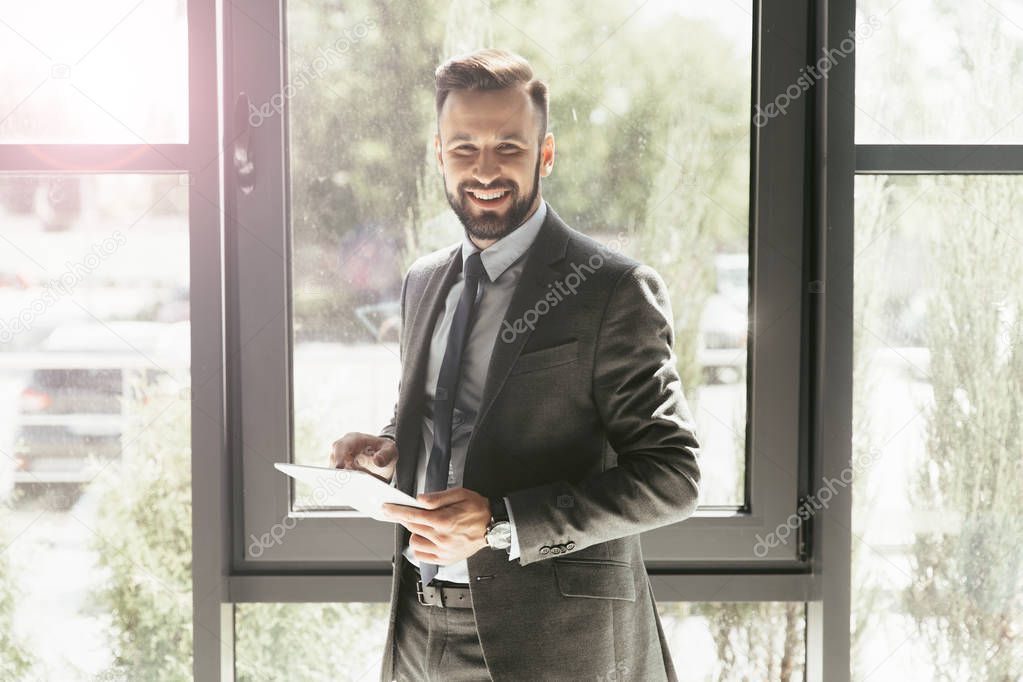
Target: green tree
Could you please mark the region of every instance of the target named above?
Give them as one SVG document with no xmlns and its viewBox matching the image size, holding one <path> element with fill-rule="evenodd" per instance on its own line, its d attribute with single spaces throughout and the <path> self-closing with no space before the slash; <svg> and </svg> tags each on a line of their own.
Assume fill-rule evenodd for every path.
<svg viewBox="0 0 1023 682">
<path fill-rule="evenodd" d="M 21 641 L 15 637 L 13 629 L 13 619 L 18 592 L 5 551 L 9 543 L 5 541 L 0 548 L 0 679 L 9 680 L 17 680 L 28 679 L 34 660 Z M 0 518 L 6 516 L 7 512 L 6 508 L 0 508 Z M 9 526 L 4 522 L 4 528 Z"/>
<path fill-rule="evenodd" d="M 133 403 L 130 409 L 138 425 L 146 425 L 116 462 L 93 484 L 100 501 L 94 550 L 110 576 L 92 598 L 98 607 L 111 615 L 110 633 L 114 662 L 101 679 L 169 681 L 192 680 L 191 507 L 189 425 L 190 402 L 178 399 L 178 392 L 149 387 L 147 399 Z M 280 679 L 320 680 L 361 679 L 380 662 L 388 604 L 323 604 L 255 604 L 236 607 L 236 677 L 246 682 Z M 4 655 L 4 664 L 13 667 L 17 659 Z M 4 651 L 6 627 L 0 637 L 0 652 Z M 0 618 L 9 601 L 0 600 Z M 314 443 L 299 442 L 299 447 L 314 448 Z"/>
<path fill-rule="evenodd" d="M 172 392 L 162 394 L 151 391 L 148 402 L 132 402 L 130 410 L 140 431 L 114 463 L 92 484 L 99 501 L 93 548 L 109 577 L 93 599 L 112 619 L 110 634 L 115 663 L 106 673 L 106 679 L 191 680 L 192 657 L 190 431 L 189 404 Z"/>
<path fill-rule="evenodd" d="M 1023 412 L 1023 338 L 1020 321 L 1022 272 L 1018 237 L 1009 228 L 989 218 L 1015 205 L 1018 187 L 1012 178 L 951 176 L 940 180 L 940 190 L 928 193 L 938 215 L 954 215 L 958 219 L 930 237 L 933 266 L 928 280 L 933 293 L 927 308 L 926 342 L 929 349 L 933 403 L 927 410 L 927 457 L 918 470 L 910 493 L 914 509 L 941 522 L 918 532 L 912 545 L 913 581 L 904 594 L 904 606 L 932 654 L 936 680 L 981 679 L 1003 681 L 1016 680 L 1023 667 L 1023 521 L 1019 511 L 1023 503 L 1023 439 L 1019 417 Z"/>
<path fill-rule="evenodd" d="M 388 614 L 388 603 L 245 604 L 236 606 L 236 677 L 239 682 L 262 682 L 266 680 L 301 680 L 305 682 L 358 682 L 377 678 L 382 657 Z"/>
</svg>

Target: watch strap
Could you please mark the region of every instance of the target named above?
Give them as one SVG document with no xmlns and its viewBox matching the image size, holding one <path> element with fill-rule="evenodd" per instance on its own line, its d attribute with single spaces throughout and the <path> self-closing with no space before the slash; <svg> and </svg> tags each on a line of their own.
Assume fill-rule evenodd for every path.
<svg viewBox="0 0 1023 682">
<path fill-rule="evenodd" d="M 506 505 L 503 496 L 495 496 L 489 498 L 491 515 L 491 525 L 498 522 L 505 521 L 505 522 L 509 521 L 509 517 Z"/>
</svg>

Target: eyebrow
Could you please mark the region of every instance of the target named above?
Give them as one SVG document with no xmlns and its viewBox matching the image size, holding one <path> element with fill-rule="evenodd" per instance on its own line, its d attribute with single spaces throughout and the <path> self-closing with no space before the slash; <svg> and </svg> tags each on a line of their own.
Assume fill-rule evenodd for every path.
<svg viewBox="0 0 1023 682">
<path fill-rule="evenodd" d="M 457 142 L 472 142 L 473 138 L 466 133 L 461 132 L 453 135 L 449 140 L 448 145 Z M 520 136 L 516 134 L 511 134 L 499 138 L 499 141 L 511 141 L 516 142 L 524 146 L 528 146 L 525 140 Z"/>
</svg>

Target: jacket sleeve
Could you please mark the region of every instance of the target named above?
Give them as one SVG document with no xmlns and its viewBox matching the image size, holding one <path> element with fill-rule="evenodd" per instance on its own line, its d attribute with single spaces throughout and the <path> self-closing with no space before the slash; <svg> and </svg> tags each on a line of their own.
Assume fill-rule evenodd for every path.
<svg viewBox="0 0 1023 682">
<path fill-rule="evenodd" d="M 677 373 L 672 312 L 665 284 L 655 269 L 640 263 L 620 276 L 606 305 L 597 339 L 592 376 L 593 397 L 609 442 L 618 455 L 617 465 L 576 482 L 558 481 L 508 493 L 510 505 L 515 508 L 516 533 L 521 554 L 520 565 L 567 554 L 597 544 L 683 520 L 692 515 L 698 504 L 700 479 L 699 448 L 694 423 Z M 549 549 L 560 544 L 560 552 Z"/>
<path fill-rule="evenodd" d="M 406 342 L 407 327 L 405 319 L 405 306 L 406 292 L 410 269 L 406 274 L 403 279 L 400 297 L 400 308 L 401 326 L 399 334 L 399 356 L 403 365 L 404 349 Z M 378 434 L 379 437 L 386 437 L 396 441 L 396 421 L 398 405 L 401 391 L 401 379 L 399 378 L 398 398 L 396 400 L 393 413 L 390 421 L 386 426 L 382 428 Z M 403 370 L 399 372 L 403 375 Z"/>
</svg>

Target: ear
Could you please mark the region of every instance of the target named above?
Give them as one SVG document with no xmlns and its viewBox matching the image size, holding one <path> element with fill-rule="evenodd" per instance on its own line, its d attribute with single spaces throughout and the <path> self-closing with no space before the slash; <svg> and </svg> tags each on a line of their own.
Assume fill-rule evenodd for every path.
<svg viewBox="0 0 1023 682">
<path fill-rule="evenodd" d="M 540 177 L 547 177 L 552 173 L 555 155 L 555 142 L 553 133 L 547 132 L 544 138 L 541 154 Z"/>
<path fill-rule="evenodd" d="M 439 169 L 443 172 L 443 159 L 441 149 L 441 142 L 439 133 L 435 133 L 434 140 L 435 153 Z"/>
</svg>

